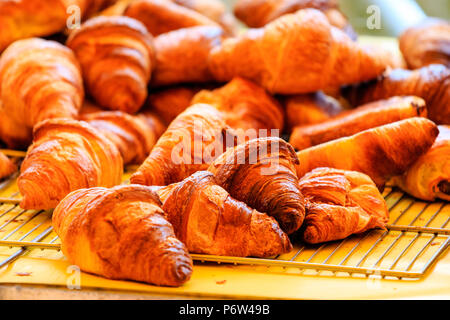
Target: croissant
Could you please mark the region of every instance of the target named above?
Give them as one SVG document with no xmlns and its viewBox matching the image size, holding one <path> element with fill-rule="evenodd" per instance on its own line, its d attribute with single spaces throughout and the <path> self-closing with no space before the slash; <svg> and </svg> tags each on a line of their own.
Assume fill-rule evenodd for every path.
<svg viewBox="0 0 450 320">
<path fill-rule="evenodd" d="M 123 171 L 122 157 L 116 147 L 96 129 L 86 122 L 67 119 L 55 119 L 41 122 L 34 128 L 34 139 L 21 166 L 20 176 L 17 181 L 18 187 L 23 197 L 20 206 L 25 209 L 53 209 L 66 195 L 75 190 L 97 186 L 110 187 L 120 184 Z"/>
<path fill-rule="evenodd" d="M 326 168 L 318 168 L 305 175 L 299 182 L 300 189 L 305 197 L 306 213 L 302 236 L 305 242 L 313 244 L 343 239 L 353 234 L 358 234 L 374 228 L 384 228 L 389 219 L 389 212 L 385 201 L 372 180 L 366 175 L 359 172 L 341 170 Z"/>
<path fill-rule="evenodd" d="M 89 20 L 78 29 L 72 32 L 66 44 L 73 49 L 81 65 L 85 82 L 90 94 L 100 106 L 109 109 L 133 113 L 137 112 L 144 103 L 147 97 L 147 85 L 150 80 L 152 69 L 154 65 L 154 57 L 153 38 L 141 23 L 128 17 L 106 17 L 100 16 Z"/>
<path fill-rule="evenodd" d="M 203 103 L 213 105 L 219 109 L 224 115 L 227 123 L 232 129 L 241 129 L 247 133 L 251 130 L 255 131 L 254 138 L 258 138 L 259 130 L 266 130 L 275 129 L 282 130 L 284 119 L 283 111 L 279 103 L 262 88 L 248 80 L 238 77 L 236 77 L 226 85 L 218 89 L 210 91 L 204 90 L 195 95 L 192 100 L 192 104 Z"/>
<path fill-rule="evenodd" d="M 123 159 L 123 164 L 141 164 L 146 158 L 157 141 L 159 132 L 153 130 L 155 127 L 148 124 L 143 117 L 135 116 L 124 113 L 120 111 L 104 111 L 82 115 L 81 119 L 87 122 L 105 135 L 118 149 Z"/>
<path fill-rule="evenodd" d="M 332 117 L 337 115 L 343 111 L 343 107 L 339 101 L 321 92 L 316 92 L 316 93 L 286 96 L 282 96 L 281 101 L 285 108 L 286 118 L 286 128 L 289 133 L 297 126 L 302 126 L 324 122 Z"/>
<path fill-rule="evenodd" d="M 367 174 L 376 184 L 381 189 L 391 177 L 403 174 L 418 158 L 429 150 L 438 135 L 438 127 L 431 121 L 424 118 L 411 118 L 364 131 L 352 136 L 343 138 L 318 145 L 298 152 L 299 163 L 297 167 L 297 176 L 301 177 L 316 168 L 327 167 L 345 170 L 356 171 Z"/>
<path fill-rule="evenodd" d="M 0 53 L 9 45 L 17 40 L 33 37 L 38 37 L 49 36 L 53 34 L 64 30 L 72 15 L 77 12 L 69 10 L 73 7 L 79 9 L 80 18 L 86 18 L 118 0 L 58 0 L 46 1 L 40 0 L 2 0 L 0 3 Z"/>
<path fill-rule="evenodd" d="M 217 109 L 212 106 L 204 104 L 197 104 L 188 108 L 175 119 L 160 138 L 145 161 L 131 177 L 131 183 L 153 186 L 164 186 L 181 181 L 195 172 L 205 170 L 210 166 L 208 165 L 224 151 L 229 129 L 224 120 L 222 115 Z"/>
<path fill-rule="evenodd" d="M 190 106 L 193 98 L 201 89 L 200 87 L 190 86 L 178 86 L 166 88 L 150 93 L 147 103 L 146 109 L 151 110 L 162 119 L 165 124 L 170 124 L 176 117 Z"/>
<path fill-rule="evenodd" d="M 70 49 L 56 42 L 35 38 L 17 41 L 6 49 L 0 59 L 0 91 L 3 111 L 19 126 L 18 131 L 23 132 L 28 129 L 29 133 L 34 125 L 44 120 L 54 118 L 73 118 L 77 116 L 84 97 L 82 78 L 78 62 Z"/>
<path fill-rule="evenodd" d="M 295 167 L 298 163 L 298 159 L 293 148 L 286 142 L 279 138 L 271 137 L 254 139 L 238 145 L 234 148 L 230 148 L 213 162 L 208 170 L 214 173 L 217 183 L 226 190 L 236 199 L 244 202 L 252 208 L 265 213 L 275 218 L 286 233 L 291 234 L 298 230 L 302 224 L 305 215 L 304 200 L 299 188 Z"/>
<path fill-rule="evenodd" d="M 357 37 L 356 33 L 343 13 L 339 10 L 339 6 L 337 0 L 238 0 L 234 6 L 234 12 L 237 18 L 250 27 L 255 28 L 259 28 L 280 17 L 286 14 L 294 13 L 299 10 L 309 8 L 319 9 L 325 14 L 332 25 L 346 31 L 346 33 L 354 39 Z"/>
<path fill-rule="evenodd" d="M 383 59 L 353 41 L 340 30 L 330 25 L 323 13 L 314 9 L 305 9 L 293 14 L 285 15 L 268 24 L 263 28 L 249 30 L 237 37 L 224 40 L 221 45 L 212 49 L 210 57 L 210 69 L 216 80 L 224 82 L 230 80 L 236 76 L 242 76 L 262 86 L 271 93 L 290 94 L 310 93 L 330 88 L 336 88 L 346 84 L 357 83 L 375 78 L 383 72 L 387 67 Z"/>
<path fill-rule="evenodd" d="M 450 23 L 444 20 L 435 18 L 430 18 L 408 29 L 400 36 L 399 41 L 401 51 L 410 69 L 417 69 L 432 64 L 442 64 L 449 68 L 450 68 Z"/>
<path fill-rule="evenodd" d="M 387 72 L 382 76 L 375 80 L 355 86 L 350 86 L 343 89 L 342 94 L 354 105 L 361 105 L 370 102 L 396 96 L 413 95 L 423 98 L 426 102 L 429 118 L 439 124 L 450 124 L 450 70 L 442 65 L 431 65 L 426 67 L 412 71 L 401 69 L 397 69 Z"/>
<path fill-rule="evenodd" d="M 0 151 L 0 180 L 1 180 L 11 175 L 15 172 L 17 171 L 17 166 L 7 157 L 2 153 Z"/>
<path fill-rule="evenodd" d="M 140 21 L 145 25 L 147 29 L 152 35 L 157 36 L 161 34 L 180 29 L 198 26 L 219 26 L 218 24 L 205 16 L 195 11 L 166 0 L 136 0 L 127 7 L 124 13 L 125 15 Z"/>
<path fill-rule="evenodd" d="M 78 266 L 84 271 L 104 276 L 113 279 L 134 280 L 157 285 L 170 286 L 179 286 L 188 281 L 192 273 L 193 263 L 183 243 L 176 239 L 173 228 L 166 219 L 159 200 L 156 194 L 145 187 L 133 185 L 123 185 L 109 189 L 100 187 L 74 191 L 64 198 L 54 211 L 52 221 L 54 229 L 60 238 L 63 252 L 70 262 Z"/>
<path fill-rule="evenodd" d="M 289 238 L 280 228 L 275 219 L 265 214 L 248 207 L 245 203 L 235 200 L 221 187 L 216 184 L 213 174 L 205 171 L 195 173 L 181 182 L 159 191 L 163 196 L 163 205 L 163 209 L 174 228 L 177 238 L 187 245 L 189 252 L 194 253 L 228 256 L 239 256 L 268 257 L 289 252 L 292 248 Z"/>
<path fill-rule="evenodd" d="M 234 15 L 227 11 L 226 5 L 220 0 L 171 0 L 177 4 L 186 7 L 202 14 L 203 15 L 219 24 L 226 32 L 228 34 L 232 35 L 236 34 L 237 30 L 237 23 Z"/>
<path fill-rule="evenodd" d="M 294 129 L 289 141 L 292 146 L 298 150 L 305 149 L 326 142 L 355 134 L 368 129 L 410 118 L 417 117 L 426 117 L 426 108 L 424 99 L 416 97 L 411 96 L 407 97 L 394 97 L 387 100 L 382 100 L 364 105 L 355 109 L 343 113 L 335 117 L 321 123 L 300 127 Z"/>
<path fill-rule="evenodd" d="M 224 35 L 221 28 L 213 26 L 202 26 L 198 27 L 186 28 L 166 33 L 155 38 L 156 58 L 156 67 L 153 74 L 151 82 L 152 86 L 164 86 L 183 83 L 201 83 L 213 80 L 213 77 L 209 69 L 208 58 L 212 48 L 220 44 Z"/>
<path fill-rule="evenodd" d="M 393 178 L 392 183 L 417 198 L 427 201 L 434 201 L 439 198 L 450 202 L 450 126 L 438 126 L 440 132 L 433 146 L 423 155 L 402 175 Z"/>
</svg>

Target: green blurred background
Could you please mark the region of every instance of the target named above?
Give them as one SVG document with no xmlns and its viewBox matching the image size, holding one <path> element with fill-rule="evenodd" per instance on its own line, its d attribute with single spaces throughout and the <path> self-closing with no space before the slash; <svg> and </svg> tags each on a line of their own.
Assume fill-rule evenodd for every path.
<svg viewBox="0 0 450 320">
<path fill-rule="evenodd" d="M 438 17 L 450 20 L 450 0 L 339 0 L 343 12 L 348 16 L 351 23 L 357 32 L 361 34 L 383 36 L 397 36 L 407 27 L 416 23 L 426 15 L 431 16 Z M 369 29 L 367 26 L 367 20 L 370 15 L 367 12 L 369 6 L 377 5 L 380 9 L 381 24 L 379 29 Z M 236 0 L 224 0 L 231 8 Z"/>
</svg>

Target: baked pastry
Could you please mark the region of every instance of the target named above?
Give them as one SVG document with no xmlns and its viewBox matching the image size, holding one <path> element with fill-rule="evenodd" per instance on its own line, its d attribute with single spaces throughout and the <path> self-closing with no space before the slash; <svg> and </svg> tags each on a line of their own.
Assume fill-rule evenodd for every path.
<svg viewBox="0 0 450 320">
<path fill-rule="evenodd" d="M 1 152 L 0 153 L 0 180 L 1 180 L 11 175 L 15 172 L 17 171 L 17 166 L 5 155 Z"/>
<path fill-rule="evenodd" d="M 234 12 L 237 17 L 248 26 L 254 28 L 259 28 L 280 17 L 286 14 L 294 13 L 299 10 L 308 8 L 312 8 L 320 10 L 325 14 L 332 25 L 345 31 L 351 38 L 356 39 L 357 36 L 345 15 L 340 11 L 338 3 L 336 0 L 238 0 L 234 6 Z"/>
<path fill-rule="evenodd" d="M 384 99 L 395 96 L 413 95 L 423 98 L 426 102 L 429 118 L 439 124 L 450 124 L 450 70 L 442 65 L 432 65 L 412 71 L 401 69 L 397 69 L 387 72 L 378 79 L 357 85 L 347 87 L 342 90 L 342 94 L 355 106 L 378 100 Z"/>
<path fill-rule="evenodd" d="M 364 105 L 355 109 L 343 113 L 335 117 L 321 123 L 307 126 L 297 127 L 294 129 L 289 141 L 292 146 L 298 150 L 304 149 L 333 140 L 353 135 L 362 131 L 383 125 L 414 117 L 426 117 L 427 113 L 424 99 L 416 97 L 410 96 L 408 97 L 394 97 L 387 100 L 382 100 Z"/>
<path fill-rule="evenodd" d="M 221 113 L 215 107 L 204 104 L 197 104 L 188 108 L 175 119 L 160 138 L 147 159 L 131 177 L 131 183 L 153 186 L 164 186 L 181 181 L 189 176 L 193 173 L 199 171 L 206 170 L 209 166 L 220 154 L 224 152 L 227 141 L 227 133 L 232 134 L 227 126 Z M 232 140 L 234 143 L 234 136 Z"/>
<path fill-rule="evenodd" d="M 287 132 L 290 134 L 293 128 L 303 126 L 320 123 L 325 121 L 341 113 L 344 109 L 340 102 L 336 99 L 327 95 L 322 92 L 316 92 L 316 93 L 287 96 L 280 97 L 280 100 L 284 106 L 285 110 L 286 126 Z"/>
<path fill-rule="evenodd" d="M 47 119 L 58 118 L 75 118 L 78 114 L 84 97 L 83 84 L 79 65 L 72 51 L 68 48 L 56 42 L 35 38 L 16 41 L 5 50 L 0 59 L 0 91 L 2 103 L 1 107 L 5 114 L 18 126 L 19 136 L 23 136 L 25 130 L 31 131 L 35 124 Z M 16 135 L 10 131 L 9 135 Z"/>
<path fill-rule="evenodd" d="M 146 158 L 152 149 L 159 137 L 160 132 L 154 126 L 150 126 L 144 118 L 137 115 L 132 115 L 119 111 L 105 111 L 96 113 L 82 114 L 81 119 L 87 122 L 105 135 L 118 149 L 123 159 L 124 164 L 141 164 Z"/>
<path fill-rule="evenodd" d="M 161 89 L 161 90 L 151 92 L 147 101 L 146 108 L 143 110 L 150 110 L 160 117 L 166 125 L 169 125 L 176 117 L 190 106 L 193 98 L 201 89 L 201 87 L 184 85 L 175 86 Z"/>
<path fill-rule="evenodd" d="M 75 190 L 92 187 L 111 187 L 121 183 L 123 168 L 122 158 L 117 148 L 95 128 L 83 121 L 64 119 L 54 119 L 41 122 L 34 128 L 34 139 L 21 166 L 20 176 L 17 181 L 18 187 L 23 197 L 20 206 L 25 209 L 53 209 L 66 195 Z"/>
<path fill-rule="evenodd" d="M 67 42 L 68 46 L 73 49 L 81 65 L 85 82 L 89 93 L 99 105 L 107 109 L 123 111 L 129 113 L 136 113 L 144 103 L 147 97 L 147 85 L 150 80 L 151 74 L 154 64 L 154 57 L 153 38 L 139 21 L 126 17 L 106 17 L 100 16 L 86 21 L 79 29 L 72 32 Z"/>
<path fill-rule="evenodd" d="M 166 33 L 155 38 L 156 58 L 156 66 L 152 77 L 151 86 L 164 86 L 185 83 L 204 83 L 213 80 L 208 64 L 208 59 L 211 49 L 220 44 L 224 35 L 221 28 L 213 26 L 202 26 L 198 27 L 186 28 Z"/>
<path fill-rule="evenodd" d="M 27 38 L 49 36 L 58 32 L 63 31 L 66 27 L 72 11 L 68 10 L 73 6 L 79 7 L 80 18 L 86 18 L 118 0 L 54 0 L 50 1 L 34 0 L 2 0 L 0 3 L 0 53 L 9 45 L 15 41 Z"/>
<path fill-rule="evenodd" d="M 251 140 L 229 149 L 212 163 L 208 170 L 214 173 L 217 184 L 224 188 L 234 198 L 245 203 L 252 208 L 265 213 L 275 218 L 286 233 L 291 234 L 298 230 L 302 225 L 305 213 L 303 197 L 299 189 L 295 167 L 298 163 L 298 159 L 293 148 L 286 142 L 280 138 L 270 137 Z"/>
<path fill-rule="evenodd" d="M 347 84 L 357 83 L 375 78 L 384 72 L 387 66 L 383 58 L 353 41 L 339 29 L 332 27 L 323 13 L 315 9 L 304 9 L 292 14 L 285 15 L 268 24 L 264 28 L 248 30 L 235 38 L 230 38 L 223 41 L 221 45 L 212 49 L 210 57 L 210 69 L 216 80 L 224 82 L 229 81 L 237 75 L 253 81 L 263 87 L 271 93 L 288 94 L 312 93 L 321 90 L 325 90 Z"/>
<path fill-rule="evenodd" d="M 266 132 L 273 129 L 281 131 L 283 129 L 284 119 L 283 111 L 279 103 L 262 88 L 248 80 L 237 77 L 223 87 L 213 90 L 203 90 L 195 95 L 192 100 L 192 104 L 203 103 L 212 105 L 219 109 L 223 114 L 228 125 L 235 130 L 240 129 L 247 134 L 252 133 L 248 130 L 254 130 L 253 138 L 259 137 L 259 130 L 264 130 L 266 135 L 272 135 Z"/>
<path fill-rule="evenodd" d="M 72 264 L 79 266 L 84 271 L 100 275 L 111 279 L 134 280 L 162 286 L 179 286 L 188 281 L 192 273 L 193 263 L 183 243 L 176 238 L 172 226 L 166 219 L 159 200 L 156 194 L 147 188 L 134 185 L 122 185 L 110 189 L 104 188 L 93 188 L 74 191 L 62 200 L 55 210 L 52 218 L 53 226 L 61 241 L 61 247 L 64 254 Z"/>
<path fill-rule="evenodd" d="M 393 178 L 393 183 L 401 189 L 417 198 L 427 201 L 434 201 L 438 198 L 446 201 L 450 201 L 450 127 L 442 125 L 438 127 L 440 132 L 433 146 L 423 155 L 402 175 Z"/>
<path fill-rule="evenodd" d="M 219 26 L 216 22 L 197 12 L 186 7 L 177 4 L 171 1 L 163 0 L 136 0 L 127 7 L 124 13 L 125 15 L 140 21 L 145 25 L 147 29 L 152 35 L 157 36 L 161 34 L 180 29 L 198 26 Z"/>
<path fill-rule="evenodd" d="M 195 173 L 181 182 L 167 187 L 169 191 L 161 190 L 163 205 L 163 209 L 174 228 L 177 238 L 187 245 L 189 252 L 216 255 L 245 257 L 249 256 L 258 257 L 269 257 L 288 252 L 293 248 L 288 237 L 280 228 L 275 219 L 257 211 L 251 208 L 244 203 L 233 199 L 222 187 L 218 186 L 212 173 L 205 171 Z"/>
<path fill-rule="evenodd" d="M 307 173 L 316 168 L 325 167 L 361 172 L 367 174 L 376 184 L 379 188 L 383 187 L 388 180 L 395 176 L 403 174 L 417 159 L 428 151 L 435 141 L 439 131 L 436 125 L 430 120 L 423 118 L 411 118 L 364 131 L 352 136 L 339 139 L 318 145 L 298 152 L 299 163 L 297 167 L 297 176 L 301 178 Z"/>
<path fill-rule="evenodd" d="M 435 18 L 429 18 L 408 29 L 402 33 L 399 39 L 400 49 L 410 69 L 417 69 L 432 64 L 440 64 L 444 65 L 448 68 L 450 68 L 450 23 L 446 20 Z"/>
<path fill-rule="evenodd" d="M 326 168 L 317 168 L 303 177 L 299 183 L 300 189 L 305 198 L 306 216 L 302 233 L 302 237 L 305 242 L 313 244 L 343 239 L 353 234 L 358 234 L 374 228 L 384 228 L 389 219 L 389 212 L 385 201 L 373 181 L 366 175 L 359 172 L 341 170 Z"/>
</svg>

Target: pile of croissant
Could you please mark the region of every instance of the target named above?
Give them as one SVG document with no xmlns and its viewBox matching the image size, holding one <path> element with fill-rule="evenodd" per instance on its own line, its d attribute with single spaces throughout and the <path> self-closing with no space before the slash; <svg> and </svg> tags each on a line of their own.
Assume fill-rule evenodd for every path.
<svg viewBox="0 0 450 320">
<path fill-rule="evenodd" d="M 69 27 L 68 1 L 6 0 L 0 2 L 0 140 L 10 149 L 28 149 L 17 180 L 23 209 L 53 210 L 53 227 L 59 236 L 65 256 L 84 271 L 115 279 L 127 279 L 167 286 L 179 286 L 188 281 L 194 268 L 190 253 L 247 257 L 273 257 L 290 251 L 294 240 L 313 244 L 337 240 L 375 228 L 385 228 L 389 213 L 381 191 L 390 183 L 425 201 L 450 200 L 450 33 L 450 23 L 433 18 L 406 31 L 399 40 L 402 56 L 381 48 L 361 44 L 335 0 L 238 0 L 232 15 L 219 0 L 73 0 L 82 18 L 81 26 Z M 0 179 L 9 176 L 18 169 L 10 159 L 0 153 Z M 139 166 L 126 184 L 121 184 L 125 165 Z M 250 28 L 239 31 L 236 17 Z"/>
</svg>

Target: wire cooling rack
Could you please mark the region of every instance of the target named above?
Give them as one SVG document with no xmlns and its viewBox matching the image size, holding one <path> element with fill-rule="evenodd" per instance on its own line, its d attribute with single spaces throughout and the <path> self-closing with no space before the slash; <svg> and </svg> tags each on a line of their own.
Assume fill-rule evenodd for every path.
<svg viewBox="0 0 450 320">
<path fill-rule="evenodd" d="M 247 265 L 292 268 L 305 272 L 309 270 L 320 273 L 326 271 L 339 275 L 377 275 L 399 279 L 417 279 L 422 278 L 448 247 L 450 242 L 450 204 L 445 202 L 425 203 L 416 200 L 395 189 L 388 188 L 384 194 L 390 211 L 390 222 L 386 230 L 373 230 L 360 235 L 352 236 L 344 240 L 331 242 L 319 245 L 308 245 L 297 243 L 291 252 L 268 259 L 252 258 L 243 258 L 192 254 L 193 259 L 198 263 L 229 263 L 239 265 Z M 23 256 L 42 258 L 62 259 L 63 255 L 60 251 L 60 242 L 51 225 L 51 211 L 22 210 L 18 205 L 20 198 L 15 181 L 15 176 L 10 179 L 0 184 L 0 268 Z"/>
</svg>

